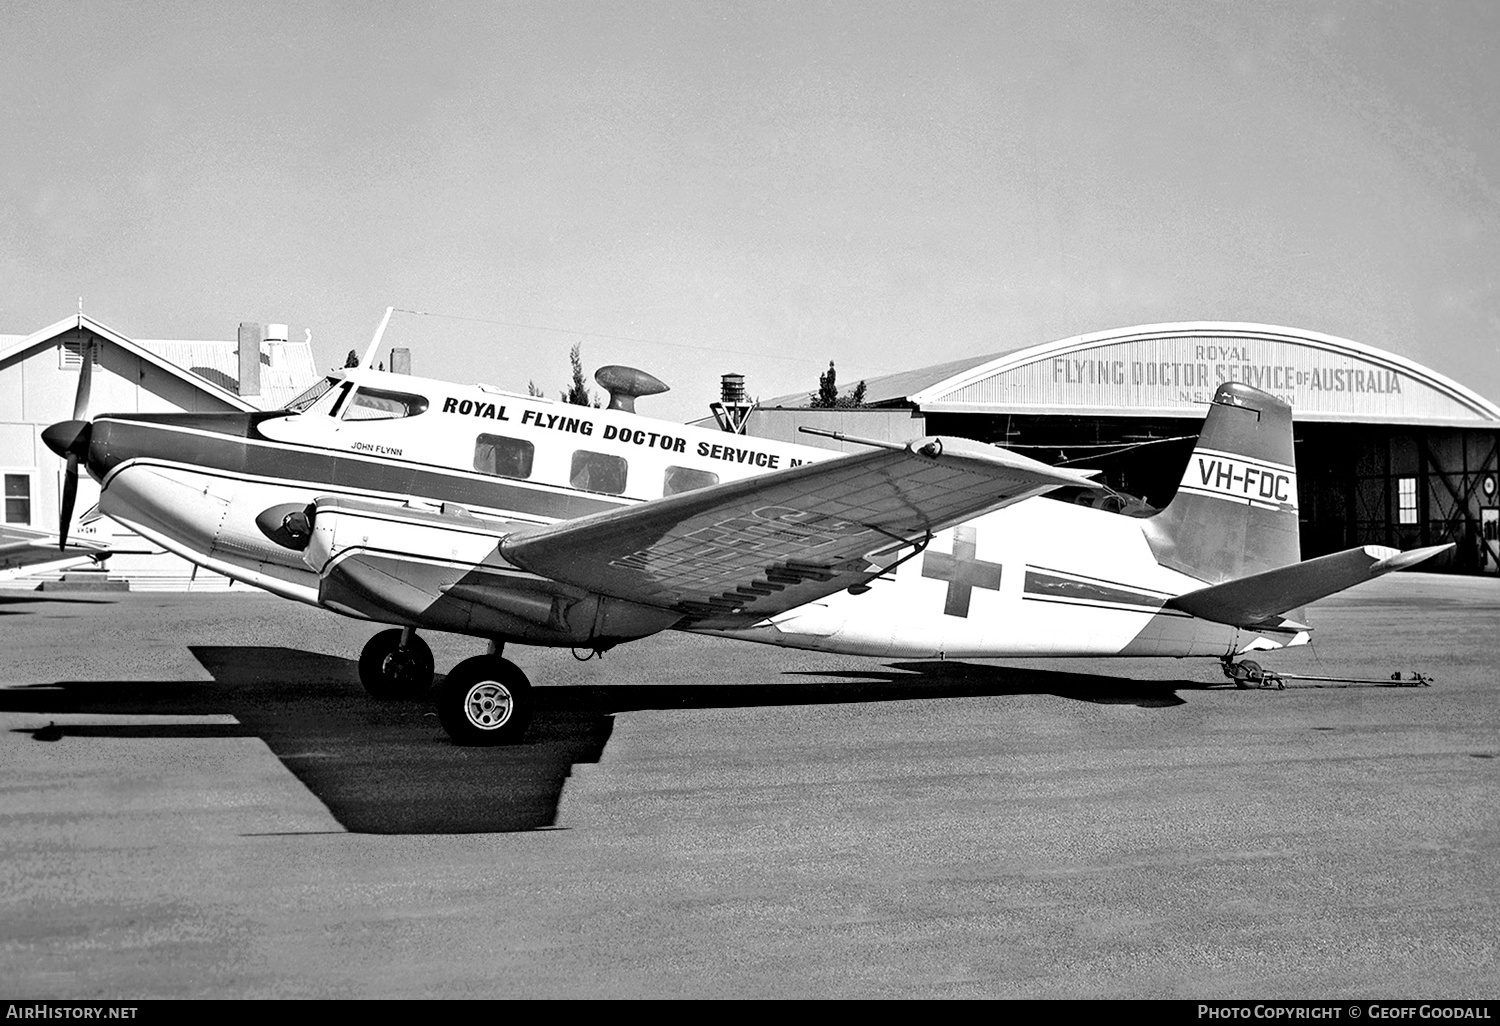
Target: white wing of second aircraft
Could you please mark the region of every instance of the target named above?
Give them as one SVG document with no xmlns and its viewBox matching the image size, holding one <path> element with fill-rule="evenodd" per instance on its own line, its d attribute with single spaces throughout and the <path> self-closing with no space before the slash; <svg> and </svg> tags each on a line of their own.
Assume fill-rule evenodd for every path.
<svg viewBox="0 0 1500 1026">
<path fill-rule="evenodd" d="M 110 545 L 85 539 L 72 538 L 60 549 L 58 533 L 14 525 L 0 525 L 0 570 L 15 570 L 55 563 L 107 556 L 112 552 Z"/>
<path fill-rule="evenodd" d="M 900 549 L 924 544 L 937 530 L 1062 485 L 1097 487 L 1090 477 L 970 440 L 928 437 L 899 447 L 854 454 L 511 534 L 500 544 L 503 558 L 526 571 L 602 594 L 680 612 L 693 622 L 737 623 L 762 619 L 864 581 L 897 558 Z"/>
</svg>

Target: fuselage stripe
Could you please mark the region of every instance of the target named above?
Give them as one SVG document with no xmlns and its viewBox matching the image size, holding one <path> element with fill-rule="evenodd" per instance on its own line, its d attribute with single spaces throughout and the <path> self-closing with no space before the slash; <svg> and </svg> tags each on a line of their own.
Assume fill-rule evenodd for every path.
<svg viewBox="0 0 1500 1026">
<path fill-rule="evenodd" d="M 308 490 L 408 497 L 418 495 L 434 502 L 447 502 L 488 510 L 507 510 L 552 520 L 570 519 L 632 504 L 633 500 L 613 500 L 585 494 L 556 491 L 506 479 L 476 477 L 428 465 L 397 465 L 382 461 L 370 461 L 348 454 L 208 433 L 188 433 L 161 426 L 100 417 L 95 426 L 96 444 L 104 450 L 103 466 L 92 465 L 106 488 L 116 469 L 127 463 L 154 462 L 196 470 L 215 469 L 238 479 L 250 478 L 304 485 Z M 133 459 L 135 452 L 151 452 L 151 461 Z"/>
<path fill-rule="evenodd" d="M 1022 601 L 1076 606 L 1086 608 L 1110 610 L 1110 611 L 1180 618 L 1191 618 L 1190 614 L 1171 609 L 1164 606 L 1135 604 L 1102 600 L 1091 600 L 1050 596 L 1032 593 L 1027 593 L 1022 596 Z"/>
<path fill-rule="evenodd" d="M 1154 610 L 1160 608 L 1165 602 L 1165 598 L 1122 587 L 1106 587 L 1084 581 L 1038 573 L 1028 570 L 1025 576 L 1023 597 L 1052 601 L 1063 601 L 1095 603 L 1113 607 L 1133 607 Z"/>
<path fill-rule="evenodd" d="M 1159 598 L 1164 601 L 1172 597 L 1176 593 L 1169 591 L 1144 588 L 1109 579 L 1095 577 L 1071 571 L 1067 571 L 1033 564 L 1026 567 L 1027 573 L 1050 574 L 1065 580 L 1075 580 L 1099 585 L 1132 593 L 1137 593 L 1155 598 Z"/>
</svg>

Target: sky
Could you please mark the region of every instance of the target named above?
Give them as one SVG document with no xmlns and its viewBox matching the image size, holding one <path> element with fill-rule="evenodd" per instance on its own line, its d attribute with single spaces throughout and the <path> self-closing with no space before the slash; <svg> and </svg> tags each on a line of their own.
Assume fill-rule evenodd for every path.
<svg viewBox="0 0 1500 1026">
<path fill-rule="evenodd" d="M 645 368 L 673 389 L 640 402 L 641 413 L 680 420 L 704 416 L 723 372 L 744 373 L 752 397 L 814 390 L 830 359 L 846 387 L 859 379 L 1115 327 L 1183 320 L 1245 320 L 1309 329 L 1396 351 L 1500 402 L 1500 5 L 1486 0 L 1236 0 L 987 0 L 976 2 L 356 2 L 6 0 L 0 69 L 0 333 L 30 333 L 77 310 L 135 338 L 233 338 L 239 321 L 286 322 L 328 368 L 367 344 L 387 305 L 400 308 L 385 341 L 411 347 L 416 374 L 524 391 L 532 380 L 554 395 L 569 383 L 568 349 L 577 342 L 587 371 L 612 362 Z"/>
</svg>

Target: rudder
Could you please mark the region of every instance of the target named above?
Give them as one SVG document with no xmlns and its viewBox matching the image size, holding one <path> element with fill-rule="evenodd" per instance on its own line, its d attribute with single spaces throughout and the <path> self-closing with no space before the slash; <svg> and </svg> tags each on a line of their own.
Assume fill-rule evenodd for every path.
<svg viewBox="0 0 1500 1026">
<path fill-rule="evenodd" d="M 1219 385 L 1176 495 L 1165 509 L 1144 522 L 1147 539 L 1158 562 L 1212 585 L 1300 562 L 1297 488 L 1291 407 L 1273 396 L 1238 382 Z"/>
</svg>

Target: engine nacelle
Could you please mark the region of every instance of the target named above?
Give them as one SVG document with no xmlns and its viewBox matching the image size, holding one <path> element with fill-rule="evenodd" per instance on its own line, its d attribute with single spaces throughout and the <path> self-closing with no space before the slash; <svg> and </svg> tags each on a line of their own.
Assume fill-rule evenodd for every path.
<svg viewBox="0 0 1500 1026">
<path fill-rule="evenodd" d="M 680 620 L 683 614 L 588 592 L 520 570 L 501 557 L 498 543 L 521 524 L 481 520 L 453 506 L 434 511 L 325 497 L 314 503 L 304 559 L 320 575 L 319 601 L 328 608 L 382 622 L 436 629 L 543 646 L 605 648 L 662 631 Z"/>
</svg>

